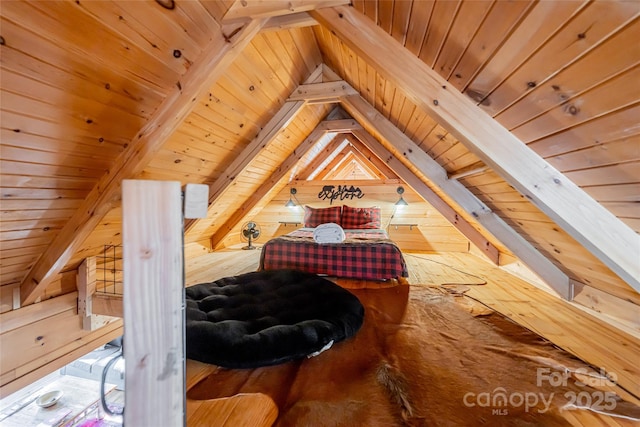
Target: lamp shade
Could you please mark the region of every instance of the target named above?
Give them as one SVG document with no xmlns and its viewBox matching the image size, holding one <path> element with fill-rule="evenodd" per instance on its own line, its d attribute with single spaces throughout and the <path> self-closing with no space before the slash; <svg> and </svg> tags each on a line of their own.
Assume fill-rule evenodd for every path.
<svg viewBox="0 0 640 427">
<path fill-rule="evenodd" d="M 408 204 L 403 198 L 401 195 L 399 199 L 395 204 L 395 206 L 407 206 Z"/>
<path fill-rule="evenodd" d="M 400 187 L 397 187 L 396 191 L 399 195 L 400 196 L 398 201 L 395 204 L 395 206 L 399 207 L 403 206 L 407 206 L 408 204 L 403 198 L 402 194 L 404 193 L 404 189 L 402 186 L 398 186 Z"/>
<path fill-rule="evenodd" d="M 290 191 L 290 196 L 289 200 L 285 204 L 286 207 L 293 208 L 297 206 L 297 205 L 293 200 L 294 197 L 297 192 L 296 188 L 291 188 Z"/>
</svg>

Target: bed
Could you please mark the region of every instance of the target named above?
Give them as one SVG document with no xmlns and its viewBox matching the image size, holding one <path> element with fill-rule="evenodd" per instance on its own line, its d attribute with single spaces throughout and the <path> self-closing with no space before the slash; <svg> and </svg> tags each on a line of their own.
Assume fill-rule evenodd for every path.
<svg viewBox="0 0 640 427">
<path fill-rule="evenodd" d="M 341 207 L 317 208 L 305 207 L 304 227 L 268 241 L 263 245 L 260 261 L 260 270 L 294 269 L 334 277 L 370 280 L 380 280 L 399 279 L 408 277 L 407 267 L 401 251 L 389 237 L 385 230 L 381 229 L 380 208 L 353 208 L 345 205 Z M 331 222 L 339 224 L 343 227 L 345 234 L 344 242 L 337 244 L 318 244 L 313 237 L 314 228 L 322 224 Z"/>
</svg>

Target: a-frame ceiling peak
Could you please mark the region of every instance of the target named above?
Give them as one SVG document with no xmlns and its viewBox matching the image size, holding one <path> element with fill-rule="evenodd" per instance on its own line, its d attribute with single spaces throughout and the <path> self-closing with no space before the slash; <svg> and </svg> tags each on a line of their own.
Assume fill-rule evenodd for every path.
<svg viewBox="0 0 640 427">
<path fill-rule="evenodd" d="M 312 179 L 327 180 L 366 180 L 385 179 L 381 172 L 373 165 L 367 163 L 360 153 L 352 147 L 345 137 L 344 141 L 345 143 L 342 149 L 338 152 L 331 153 L 331 160 L 314 175 Z"/>
</svg>

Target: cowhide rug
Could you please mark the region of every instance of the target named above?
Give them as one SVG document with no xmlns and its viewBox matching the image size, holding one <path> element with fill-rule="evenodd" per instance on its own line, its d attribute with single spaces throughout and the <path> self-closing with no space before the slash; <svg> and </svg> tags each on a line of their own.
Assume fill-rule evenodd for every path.
<svg viewBox="0 0 640 427">
<path fill-rule="evenodd" d="M 597 405 L 636 416 L 639 408 L 583 383 L 570 370 L 599 376 L 593 369 L 530 332 L 495 313 L 475 317 L 442 290 L 417 286 L 400 285 L 392 288 L 351 290 L 365 306 L 365 324 L 357 334 L 315 357 L 257 369 L 239 370 L 219 368 L 188 390 L 187 398 L 198 400 L 232 396 L 237 393 L 261 392 L 270 396 L 280 409 L 275 426 L 365 426 L 369 427 L 410 426 L 570 426 L 560 411 L 574 396 L 590 397 L 592 407 L 598 397 L 607 398 Z"/>
</svg>

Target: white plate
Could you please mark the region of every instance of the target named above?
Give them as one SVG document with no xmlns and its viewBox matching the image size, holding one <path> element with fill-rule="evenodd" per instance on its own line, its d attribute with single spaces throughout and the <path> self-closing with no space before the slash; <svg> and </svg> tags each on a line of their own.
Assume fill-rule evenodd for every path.
<svg viewBox="0 0 640 427">
<path fill-rule="evenodd" d="M 36 400 L 36 404 L 41 407 L 46 408 L 51 406 L 55 404 L 62 397 L 63 393 L 61 390 L 53 390 L 43 394 Z"/>
</svg>

